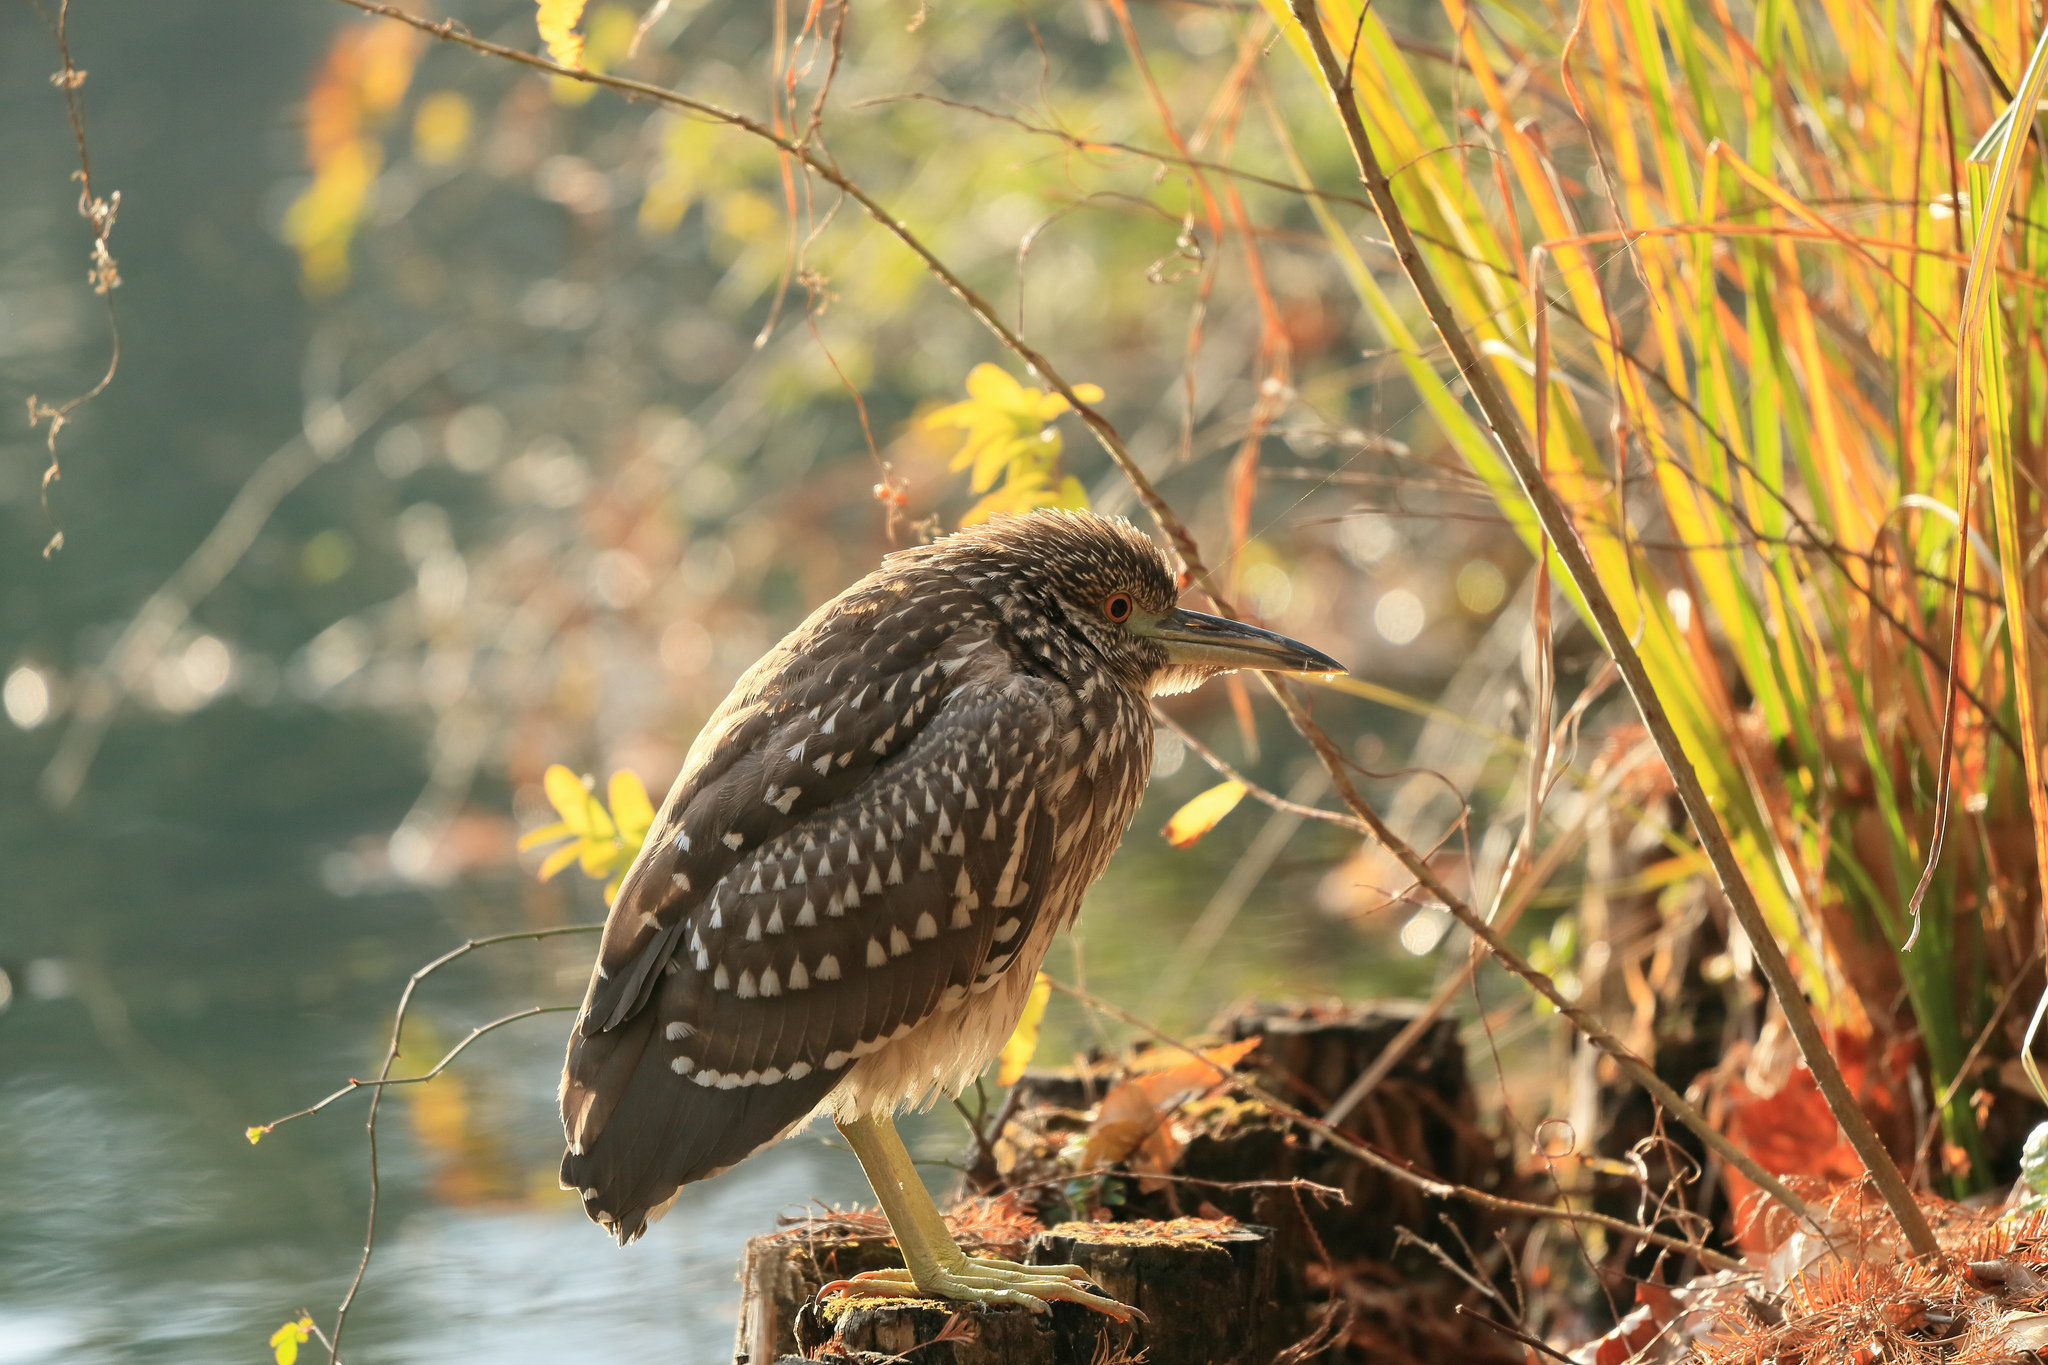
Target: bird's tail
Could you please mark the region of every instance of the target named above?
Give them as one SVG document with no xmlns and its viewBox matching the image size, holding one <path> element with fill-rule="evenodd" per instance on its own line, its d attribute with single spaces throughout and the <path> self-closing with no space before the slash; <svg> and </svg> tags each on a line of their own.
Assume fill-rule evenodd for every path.
<svg viewBox="0 0 2048 1365">
<path fill-rule="evenodd" d="M 580 1192 L 586 1214 L 624 1245 L 638 1238 L 666 1209 L 682 1185 L 717 1175 L 806 1122 L 841 1075 L 823 1071 L 770 1085 L 702 1086 L 669 1070 L 662 1048 L 651 1047 L 658 1013 L 649 1009 L 611 1030 L 588 1037 L 572 1032 L 562 1086 L 562 1110 L 569 1146 L 561 1164 L 561 1185 Z"/>
</svg>

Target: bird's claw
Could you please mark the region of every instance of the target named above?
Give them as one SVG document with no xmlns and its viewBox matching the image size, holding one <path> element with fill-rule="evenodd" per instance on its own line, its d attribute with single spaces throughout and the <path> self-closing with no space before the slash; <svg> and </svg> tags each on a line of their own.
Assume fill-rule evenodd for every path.
<svg viewBox="0 0 2048 1365">
<path fill-rule="evenodd" d="M 894 1268 L 867 1272 L 824 1285 L 817 1293 L 820 1301 L 830 1296 L 932 1298 L 989 1305 L 1018 1305 L 1037 1313 L 1049 1311 L 1048 1301 L 1072 1301 L 1123 1322 L 1145 1319 L 1137 1309 L 1090 1290 L 1086 1271 L 1075 1265 L 1034 1266 L 993 1259 L 964 1258 L 959 1265 L 938 1270 L 920 1284 L 907 1269 Z"/>
</svg>

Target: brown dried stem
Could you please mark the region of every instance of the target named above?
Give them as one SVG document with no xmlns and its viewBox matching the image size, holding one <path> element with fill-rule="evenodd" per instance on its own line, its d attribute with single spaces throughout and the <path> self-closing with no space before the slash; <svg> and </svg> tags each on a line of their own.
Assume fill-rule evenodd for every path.
<svg viewBox="0 0 2048 1365">
<path fill-rule="evenodd" d="M 513 48 L 478 38 L 454 20 L 429 20 L 378 0 L 338 0 L 353 8 L 399 22 L 448 42 L 554 75 L 612 89 L 630 99 L 655 102 L 734 127 L 768 142 L 856 202 L 869 217 L 896 238 L 1008 348 L 1069 403 L 1121 471 L 1183 561 L 1189 576 L 1199 579 L 1208 573 L 1191 533 L 1157 491 L 1110 422 L 1078 395 L 1045 357 L 1002 321 L 996 310 L 949 267 L 905 224 L 814 147 L 801 143 L 744 114 L 652 84 L 568 66 Z"/>
<path fill-rule="evenodd" d="M 385 1057 L 375 1082 L 352 1082 L 340 1093 L 359 1087 L 373 1090 L 365 1122 L 370 1156 L 370 1202 L 366 1220 L 365 1248 L 349 1288 L 338 1308 L 332 1338 L 327 1341 L 330 1365 L 338 1365 L 338 1352 L 346 1318 L 367 1271 L 374 1249 L 380 1187 L 377 1140 L 377 1122 L 385 1085 L 390 1082 L 389 1073 L 399 1054 L 402 1030 L 414 994 L 424 979 L 449 963 L 480 948 L 509 941 L 538 939 L 602 931 L 601 923 L 516 932 L 471 939 L 412 972 L 400 996 Z M 512 1017 L 519 1018 L 548 1011 L 537 1007 Z M 334 1096 L 311 1108 L 317 1109 L 339 1096 Z M 511 1021 L 506 1018 L 486 1028 Z M 455 1050 L 466 1046 L 474 1035 Z"/>
<path fill-rule="evenodd" d="M 1052 988 L 1145 1033 L 1159 1041 L 1215 1068 L 1223 1081 L 1266 1108 L 1315 1133 L 1333 1147 L 1436 1198 L 1459 1199 L 1500 1213 L 1596 1226 L 1669 1249 L 1698 1255 L 1703 1262 L 1719 1269 L 1743 1270 L 1742 1262 L 1683 1239 L 1669 1236 L 1612 1216 L 1509 1199 L 1467 1186 L 1435 1179 L 1390 1158 L 1326 1122 L 1280 1100 L 1242 1074 L 1231 1072 L 1190 1044 L 1084 990 L 1048 977 Z"/>
<path fill-rule="evenodd" d="M 554 75 L 607 87 L 631 99 L 655 102 L 732 126 L 771 143 L 847 196 L 904 245 L 1014 353 L 1069 402 L 1119 468 L 1196 579 L 1207 574 L 1191 533 L 1158 493 L 1111 424 L 1080 397 L 1046 358 L 1001 321 L 996 310 L 863 188 L 817 152 L 736 111 L 643 82 L 569 67 L 523 51 L 480 39 L 452 20 L 431 21 L 377 0 L 339 0 L 353 8 L 399 22 L 449 42 Z M 1543 995 L 1709 1145 L 1797 1216 L 1807 1217 L 1805 1205 L 1797 1196 L 1738 1149 L 1645 1063 L 1595 1020 L 1563 998 L 1552 981 L 1513 951 L 1479 916 L 1447 890 L 1413 849 L 1400 840 L 1361 799 L 1343 770 L 1344 759 L 1295 698 L 1275 688 L 1275 694 L 1328 768 L 1346 802 L 1378 839 L 1513 971 Z M 1560 525 L 1551 532 L 1576 579 L 1583 572 L 1602 632 L 1626 654 L 1622 672 L 1647 715 L 1656 715 L 1650 727 L 1676 772 L 1682 766 L 1681 793 L 1690 785 L 1700 804 L 1687 800 L 1712 858 L 1717 848 L 1727 858 L 1724 884 L 1733 878 L 1758 926 L 1751 933 L 1762 959 L 1774 958 L 1782 974 L 1781 996 L 1790 985 L 1789 972 L 1709 811 L 1697 780 L 1677 743 L 1607 598 L 1600 589 L 1562 507 L 1541 483 L 1539 473 L 1529 494 L 1548 525 L 1554 516 Z M 1503 397 L 1491 383 L 1423 265 L 1367 141 L 1350 93 L 1331 82 L 1366 175 L 1368 191 L 1389 229 L 1398 256 L 1412 276 L 1461 371 L 1471 380 L 1492 425 L 1512 454 L 1519 451 L 1518 473 L 1527 460 Z M 1797 1005 L 1814 1037 L 1808 1056 L 1817 1076 L 1830 1075 L 1843 1095 L 1848 1094 L 1801 1000 Z M 1317 25 L 1310 28 L 1328 79 L 1335 62 Z M 1875 1145 L 1875 1135 L 1851 1100 L 1853 1120 Z M 1879 1147 L 1878 1154 L 1903 1192 L 1903 1181 Z M 1921 1239 L 1907 1226 L 1916 1251 L 1922 1250 Z M 1850 1116 L 1841 1119 L 1855 1141 Z M 1620 1228 L 1649 1237 L 1629 1224 Z M 1834 1100 L 1827 1079 L 1821 1087 Z M 1905 1207 L 1918 1216 L 1908 1196 Z M 1298 16 L 1304 0 L 1294 0 Z"/>
<path fill-rule="evenodd" d="M 1523 440 L 1518 418 L 1501 387 L 1476 353 L 1418 249 L 1362 119 L 1348 71 L 1331 48 L 1314 0 L 1289 0 L 1339 115 L 1364 183 L 1399 260 L 1581 596 L 1673 778 L 1678 793 L 1725 894 L 1781 1004 L 1805 1060 L 1846 1138 L 1857 1152 L 1916 1255 L 1931 1256 L 1940 1252 L 1933 1230 L 1834 1061 L 1679 738 L 1564 505 L 1545 481 L 1543 469 Z M 1452 909 L 1499 955 L 1509 952 L 1466 907 Z M 1419 859 L 1409 868 L 1426 886 L 1435 880 Z M 1352 808 L 1372 824 L 1378 821 L 1359 800 Z M 1355 789 L 1340 775 L 1339 790 L 1356 802 Z M 1619 1060 L 1621 1056 L 1589 1030 L 1588 1035 Z M 1536 977 L 1502 958 L 1534 986 Z M 1726 1139 L 1710 1143 L 1719 1152 Z"/>
</svg>

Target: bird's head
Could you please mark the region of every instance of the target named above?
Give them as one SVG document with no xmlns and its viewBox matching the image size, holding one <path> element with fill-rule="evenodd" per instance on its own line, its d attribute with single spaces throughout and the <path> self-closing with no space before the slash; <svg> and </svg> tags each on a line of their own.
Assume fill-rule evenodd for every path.
<svg viewBox="0 0 2048 1365">
<path fill-rule="evenodd" d="M 1187 691 L 1217 674 L 1242 669 L 1297 673 L 1342 673 L 1348 670 L 1330 656 L 1277 633 L 1178 607 L 1174 574 L 1164 553 L 1126 520 L 1083 512 L 1049 510 L 997 518 L 941 542 L 942 552 L 966 571 L 981 570 L 988 578 L 985 588 L 1018 636 L 1053 662 L 1066 651 L 1084 650 L 1086 664 L 1104 668 L 1141 696 L 1168 695 Z"/>
</svg>

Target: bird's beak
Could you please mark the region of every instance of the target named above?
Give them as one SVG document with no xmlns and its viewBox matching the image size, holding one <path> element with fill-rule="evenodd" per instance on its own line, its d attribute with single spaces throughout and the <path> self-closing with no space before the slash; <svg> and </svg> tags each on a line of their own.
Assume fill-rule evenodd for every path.
<svg viewBox="0 0 2048 1365">
<path fill-rule="evenodd" d="M 1285 636 L 1228 619 L 1184 609 L 1176 609 L 1156 619 L 1132 624 L 1132 632 L 1164 643 L 1170 664 L 1212 670 L 1249 669 L 1292 673 L 1341 674 L 1348 672 L 1345 666 L 1324 653 Z"/>
</svg>

